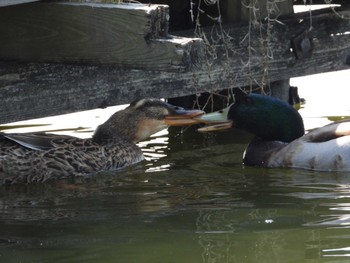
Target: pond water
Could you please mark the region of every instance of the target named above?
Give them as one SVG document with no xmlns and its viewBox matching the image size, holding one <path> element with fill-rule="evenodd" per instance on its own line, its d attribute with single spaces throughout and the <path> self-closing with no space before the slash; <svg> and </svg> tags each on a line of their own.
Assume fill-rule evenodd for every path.
<svg viewBox="0 0 350 263">
<path fill-rule="evenodd" d="M 119 172 L 102 174 L 83 183 L 47 185 L 28 185 L 0 187 L 0 262 L 180 262 L 185 263 L 256 262 L 349 262 L 350 255 L 350 173 L 316 172 L 292 169 L 260 169 L 241 166 L 242 154 L 252 136 L 240 131 L 207 135 L 198 134 L 194 128 L 167 130 L 140 144 L 147 157 L 147 161 Z M 299 93 L 307 102 L 300 111 L 308 129 L 326 124 L 335 119 L 350 115 L 349 93 L 350 71 L 293 79 L 292 84 L 299 86 Z M 82 137 L 90 136 L 94 127 L 114 112 L 115 108 L 65 116 L 58 126 L 35 127 L 36 130 L 48 130 L 84 127 L 92 128 L 64 132 Z M 58 120 L 44 119 L 25 123 L 49 123 Z"/>
</svg>

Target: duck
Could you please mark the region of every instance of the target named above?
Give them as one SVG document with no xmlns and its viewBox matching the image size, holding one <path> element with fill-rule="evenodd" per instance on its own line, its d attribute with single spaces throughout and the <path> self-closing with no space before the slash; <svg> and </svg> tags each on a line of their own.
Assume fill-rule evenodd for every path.
<svg viewBox="0 0 350 263">
<path fill-rule="evenodd" d="M 244 166 L 262 167 L 269 168 L 295 168 L 318 171 L 333 171 L 346 172 L 350 171 L 350 120 L 345 120 L 331 123 L 323 127 L 317 128 L 305 134 L 303 119 L 297 110 L 292 106 L 285 102 L 273 97 L 265 95 L 245 92 L 239 88 L 233 88 L 234 102 L 227 107 L 219 111 L 199 116 L 197 119 L 207 125 L 198 129 L 201 132 L 225 131 L 234 128 L 240 129 L 248 132 L 254 135 L 252 140 L 245 149 L 243 156 L 243 162 Z"/>
<path fill-rule="evenodd" d="M 52 182 L 57 180 L 92 175 L 102 171 L 114 171 L 135 164 L 144 160 L 143 153 L 136 143 L 148 138 L 153 134 L 171 126 L 185 126 L 199 123 L 193 118 L 205 112 L 198 110 L 189 110 L 169 104 L 159 99 L 147 98 L 134 101 L 126 108 L 113 114 L 107 121 L 97 127 L 92 138 L 84 139 L 71 136 L 46 133 L 0 133 L 0 183 L 4 184 Z"/>
</svg>

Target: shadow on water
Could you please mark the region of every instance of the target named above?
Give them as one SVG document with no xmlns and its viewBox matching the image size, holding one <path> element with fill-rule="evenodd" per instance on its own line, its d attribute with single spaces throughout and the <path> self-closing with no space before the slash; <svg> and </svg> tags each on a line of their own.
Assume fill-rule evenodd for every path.
<svg viewBox="0 0 350 263">
<path fill-rule="evenodd" d="M 347 262 L 350 245 L 348 230 L 350 223 L 350 190 L 349 185 L 350 173 L 322 173 L 299 170 L 273 169 L 260 169 L 245 167 L 241 164 L 243 150 L 252 136 L 238 131 L 231 135 L 223 133 L 209 136 L 199 135 L 194 129 L 170 129 L 170 135 L 160 135 L 140 144 L 148 160 L 125 170 L 112 173 L 105 173 L 79 181 L 45 185 L 20 185 L 0 188 L 0 262 L 337 262 Z"/>
</svg>

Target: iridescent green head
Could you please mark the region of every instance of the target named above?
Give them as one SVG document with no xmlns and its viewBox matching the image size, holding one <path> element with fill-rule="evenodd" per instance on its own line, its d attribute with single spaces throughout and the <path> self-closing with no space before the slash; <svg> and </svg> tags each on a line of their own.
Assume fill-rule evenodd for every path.
<svg viewBox="0 0 350 263">
<path fill-rule="evenodd" d="M 200 119 L 207 124 L 211 122 L 218 122 L 217 126 L 226 127 L 223 121 L 230 121 L 233 127 L 245 130 L 254 134 L 263 140 L 270 141 L 276 140 L 286 142 L 290 142 L 304 135 L 304 128 L 303 121 L 299 113 L 293 107 L 286 103 L 273 97 L 257 94 L 247 94 L 240 89 L 233 89 L 235 98 L 235 102 L 225 109 L 219 112 L 214 113 L 215 117 L 211 118 L 210 114 L 203 115 Z M 210 131 L 215 129 L 209 129 L 205 128 L 200 131 Z M 224 116 L 219 117 L 220 114 Z"/>
</svg>

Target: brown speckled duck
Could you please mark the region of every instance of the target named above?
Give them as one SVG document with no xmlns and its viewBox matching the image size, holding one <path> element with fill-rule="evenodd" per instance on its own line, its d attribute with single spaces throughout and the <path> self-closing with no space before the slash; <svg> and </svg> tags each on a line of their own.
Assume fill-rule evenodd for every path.
<svg viewBox="0 0 350 263">
<path fill-rule="evenodd" d="M 209 124 L 214 122 L 216 124 L 201 128 L 200 131 L 204 132 L 221 130 L 225 130 L 233 127 L 248 131 L 256 136 L 248 146 L 245 151 L 243 158 L 244 164 L 248 166 L 269 167 L 283 167 L 298 168 L 322 171 L 350 171 L 350 120 L 337 122 L 315 129 L 304 135 L 304 127 L 302 118 L 298 112 L 290 105 L 275 98 L 258 94 L 247 94 L 238 88 L 233 90 L 235 98 L 235 102 L 225 109 L 218 112 L 203 115 L 198 118 L 203 122 Z"/>
<path fill-rule="evenodd" d="M 40 133 L 24 134 L 0 134 L 0 184 L 43 182 L 93 174 L 100 171 L 113 171 L 144 160 L 143 153 L 135 143 L 146 139 L 151 135 L 169 126 L 179 126 L 197 123 L 193 118 L 204 112 L 197 110 L 187 110 L 169 104 L 157 99 L 142 99 L 132 103 L 125 109 L 117 112 L 104 123 L 97 128 L 91 139 L 82 139 L 69 136 Z"/>
</svg>

